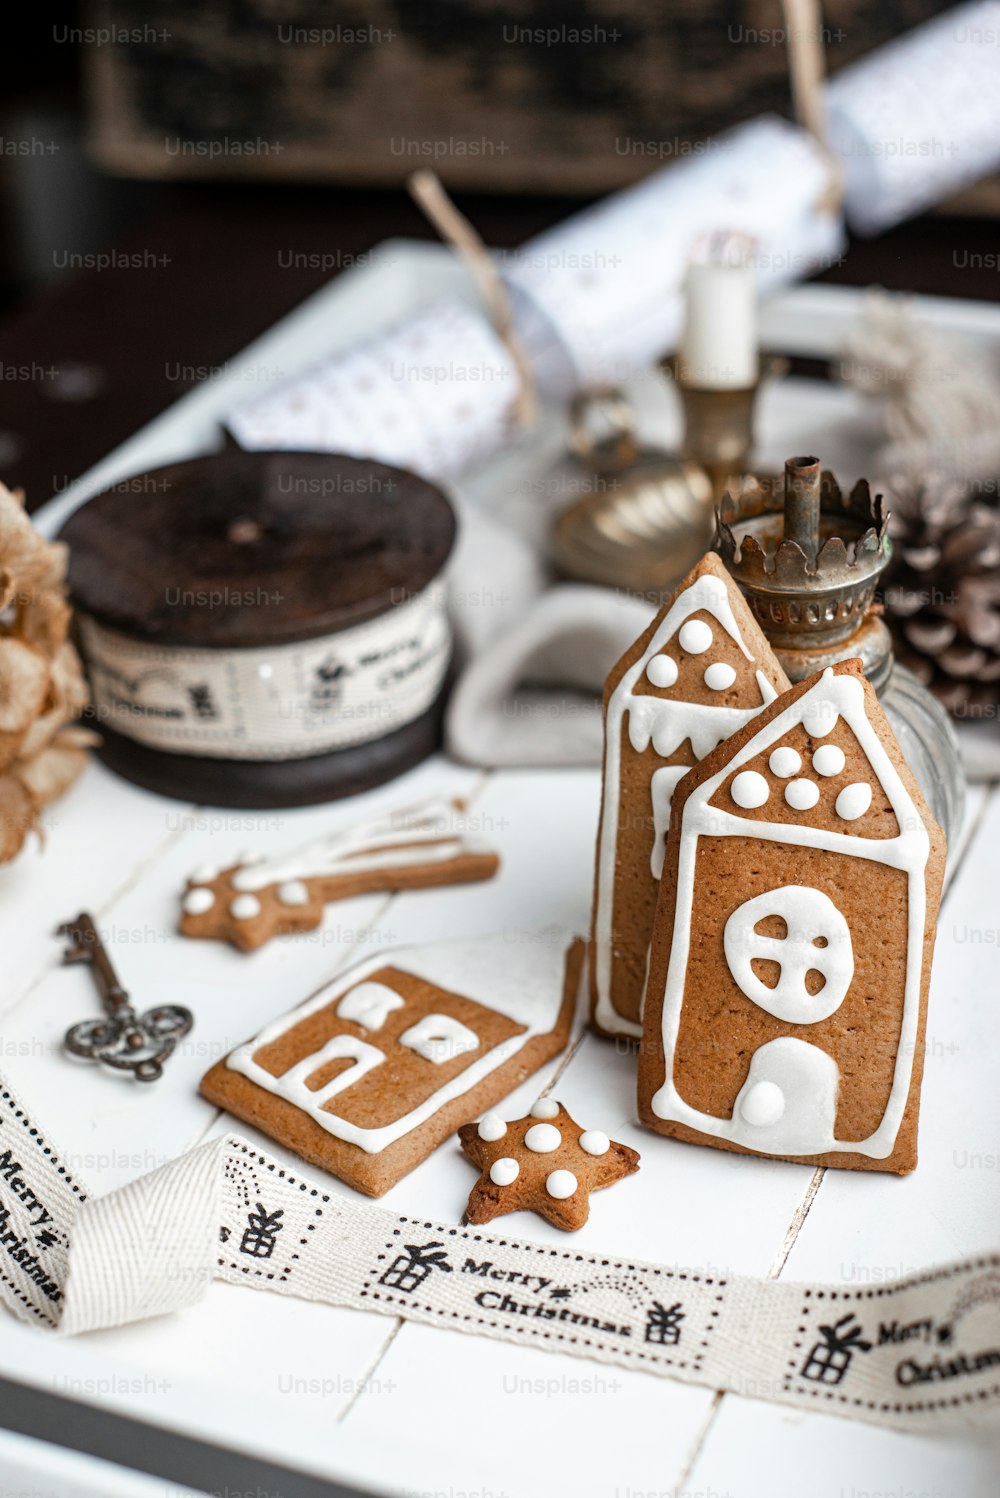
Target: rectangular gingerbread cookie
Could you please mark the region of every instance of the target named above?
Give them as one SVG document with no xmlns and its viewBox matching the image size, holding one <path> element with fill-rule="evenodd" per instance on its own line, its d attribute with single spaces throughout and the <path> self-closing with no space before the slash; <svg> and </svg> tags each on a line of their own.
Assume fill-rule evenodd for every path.
<svg viewBox="0 0 1000 1498">
<path fill-rule="evenodd" d="M 660 1133 L 721 1148 L 821 1165 L 904 1173 L 914 1169 L 929 978 L 945 859 L 945 840 L 908 768 L 861 664 L 850 660 L 818 674 L 791 690 L 688 774 L 677 789 L 653 936 L 639 1071 L 639 1109 L 642 1122 Z"/>
<path fill-rule="evenodd" d="M 687 577 L 609 674 L 605 688 L 602 799 L 597 849 L 589 964 L 592 1025 L 602 1034 L 639 1037 L 647 962 L 674 789 L 686 772 L 723 740 L 751 720 L 790 685 L 767 640 L 721 559 L 710 552 Z"/>
<path fill-rule="evenodd" d="M 504 1098 L 567 1043 L 582 973 L 584 943 L 549 931 L 511 940 L 509 935 L 401 949 L 362 961 L 214 1066 L 203 1079 L 200 1091 L 211 1101 L 367 1195 L 381 1196 L 461 1126 Z"/>
</svg>

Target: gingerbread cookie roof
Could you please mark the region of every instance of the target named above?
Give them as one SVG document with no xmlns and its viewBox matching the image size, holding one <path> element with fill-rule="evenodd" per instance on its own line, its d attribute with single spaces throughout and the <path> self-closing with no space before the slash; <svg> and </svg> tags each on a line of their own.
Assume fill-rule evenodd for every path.
<svg viewBox="0 0 1000 1498">
<path fill-rule="evenodd" d="M 626 656 L 609 678 L 609 729 L 615 711 L 627 714 L 631 747 L 642 753 L 651 743 L 658 756 L 669 758 L 689 740 L 696 760 L 704 757 L 720 742 L 742 727 L 787 686 L 787 681 L 766 640 L 721 561 L 710 552 L 660 612 L 648 632 Z"/>
<path fill-rule="evenodd" d="M 943 837 L 903 761 L 872 690 L 867 687 L 860 662 L 848 661 L 823 671 L 762 716 L 756 731 L 740 735 L 725 766 L 693 777 L 677 809 L 688 825 L 695 816 L 710 820 L 712 833 L 735 832 L 786 839 L 793 829 L 796 842 L 832 851 L 860 852 L 877 861 L 906 866 L 927 860 L 931 832 Z M 860 851 L 859 840 L 872 845 Z"/>
</svg>

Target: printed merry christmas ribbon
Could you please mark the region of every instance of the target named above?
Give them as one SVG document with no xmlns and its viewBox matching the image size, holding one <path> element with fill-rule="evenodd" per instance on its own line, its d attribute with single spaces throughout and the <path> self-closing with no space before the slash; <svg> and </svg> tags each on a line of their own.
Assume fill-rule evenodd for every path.
<svg viewBox="0 0 1000 1498">
<path fill-rule="evenodd" d="M 710 1273 L 523 1241 L 403 1215 L 331 1194 L 234 1136 L 219 1138 L 102 1198 L 88 1199 L 0 1076 L 0 1300 L 18 1319 L 69 1335 L 179 1310 L 198 1301 L 212 1278 L 565 1353 L 717 1389 L 906 1429 L 957 1424 L 1000 1401 L 1000 1254 L 930 1269 L 893 1284 L 856 1290 Z"/>
</svg>

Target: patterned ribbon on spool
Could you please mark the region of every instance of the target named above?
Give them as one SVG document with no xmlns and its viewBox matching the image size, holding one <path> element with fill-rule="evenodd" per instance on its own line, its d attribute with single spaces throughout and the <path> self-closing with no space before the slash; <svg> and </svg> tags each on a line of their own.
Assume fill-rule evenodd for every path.
<svg viewBox="0 0 1000 1498">
<path fill-rule="evenodd" d="M 329 634 L 289 644 L 225 650 L 152 644 L 113 630 L 81 613 L 79 623 L 90 675 L 96 720 L 143 744 L 166 752 L 232 759 L 268 761 L 304 758 L 383 737 L 420 717 L 434 702 L 443 685 L 453 648 L 443 584 L 435 583 L 412 598 L 363 623 Z"/>
<path fill-rule="evenodd" d="M 1000 1254 L 985 1255 L 868 1288 L 808 1285 L 652 1264 L 614 1254 L 591 1254 L 406 1216 L 331 1193 L 234 1136 L 214 1140 L 116 1192 L 88 1200 L 20 1101 L 0 1078 L 0 1301 L 20 1320 L 69 1335 L 132 1322 L 196 1304 L 212 1277 L 320 1302 L 378 1313 L 633 1369 L 705 1387 L 924 1433 L 968 1420 L 1000 1402 Z"/>
</svg>

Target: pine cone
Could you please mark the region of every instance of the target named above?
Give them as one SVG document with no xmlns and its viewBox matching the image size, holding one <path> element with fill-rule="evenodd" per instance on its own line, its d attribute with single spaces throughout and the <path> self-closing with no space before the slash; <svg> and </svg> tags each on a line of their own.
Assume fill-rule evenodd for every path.
<svg viewBox="0 0 1000 1498">
<path fill-rule="evenodd" d="M 897 655 L 956 717 L 971 718 L 994 712 L 1000 699 L 1000 511 L 959 483 L 930 474 L 921 481 L 901 476 L 883 485 L 891 512 L 890 533 L 893 543 L 893 561 L 883 593 L 886 617 L 894 636 Z"/>
</svg>

